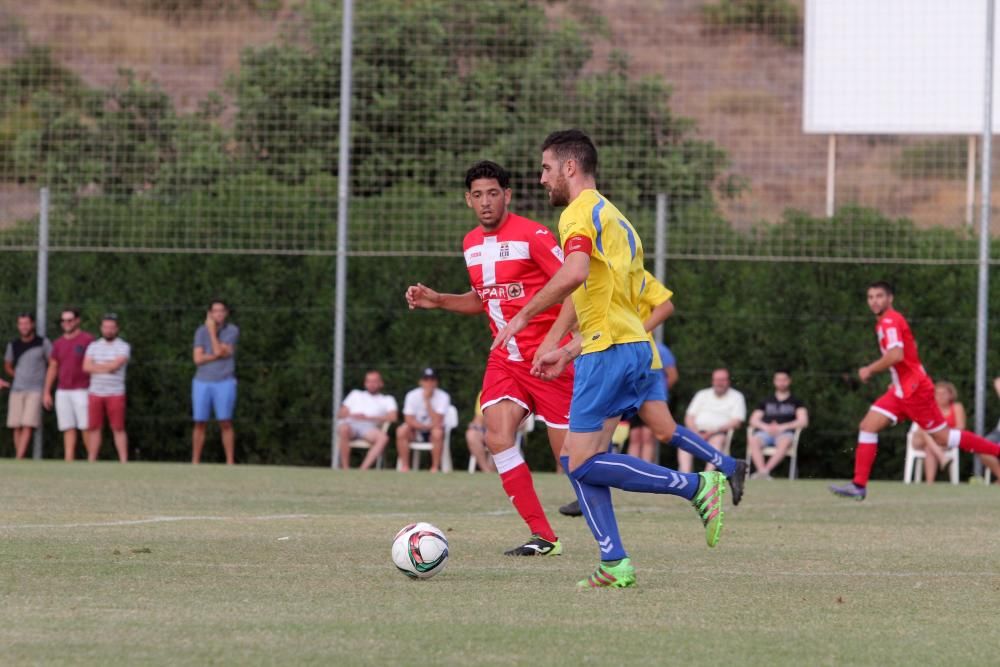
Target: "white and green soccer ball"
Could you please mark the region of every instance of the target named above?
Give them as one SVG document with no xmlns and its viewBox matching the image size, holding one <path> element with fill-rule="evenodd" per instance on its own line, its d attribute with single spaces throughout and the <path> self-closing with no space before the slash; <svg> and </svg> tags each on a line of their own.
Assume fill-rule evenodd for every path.
<svg viewBox="0 0 1000 667">
<path fill-rule="evenodd" d="M 391 552 L 393 563 L 405 575 L 412 578 L 424 579 L 432 577 L 444 569 L 449 555 L 447 538 L 441 530 L 426 522 L 418 522 L 406 526 L 399 531 L 393 540 Z"/>
</svg>

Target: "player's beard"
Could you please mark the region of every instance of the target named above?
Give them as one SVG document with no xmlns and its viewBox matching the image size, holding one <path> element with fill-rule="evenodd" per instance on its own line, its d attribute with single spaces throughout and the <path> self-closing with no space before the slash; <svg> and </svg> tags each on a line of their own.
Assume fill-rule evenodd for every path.
<svg viewBox="0 0 1000 667">
<path fill-rule="evenodd" d="M 567 183 L 564 178 L 560 178 L 558 182 L 549 189 L 549 193 L 550 204 L 555 207 L 565 206 L 569 204 L 569 196 Z"/>
</svg>

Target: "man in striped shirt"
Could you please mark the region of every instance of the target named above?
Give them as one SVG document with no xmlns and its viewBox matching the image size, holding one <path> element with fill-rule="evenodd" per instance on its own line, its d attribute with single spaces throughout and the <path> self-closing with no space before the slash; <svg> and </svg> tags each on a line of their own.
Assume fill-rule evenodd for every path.
<svg viewBox="0 0 1000 667">
<path fill-rule="evenodd" d="M 101 445 L 104 420 L 107 416 L 120 462 L 125 463 L 128 458 L 128 447 L 125 426 L 126 398 L 125 383 L 126 367 L 130 358 L 130 345 L 119 337 L 119 328 L 117 314 L 108 313 L 103 316 L 100 327 L 101 337 L 90 344 L 85 353 L 83 370 L 90 374 L 88 405 L 88 426 L 86 444 L 89 461 L 96 461 Z"/>
</svg>

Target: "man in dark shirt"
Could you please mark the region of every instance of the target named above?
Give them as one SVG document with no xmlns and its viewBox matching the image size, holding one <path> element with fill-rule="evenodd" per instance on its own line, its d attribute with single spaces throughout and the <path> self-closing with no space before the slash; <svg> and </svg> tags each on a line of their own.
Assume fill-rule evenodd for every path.
<svg viewBox="0 0 1000 667">
<path fill-rule="evenodd" d="M 790 393 L 791 379 L 788 370 L 780 370 L 774 373 L 773 382 L 775 392 L 761 402 L 752 413 L 749 422 L 752 432 L 747 445 L 756 471 L 750 479 L 771 479 L 771 472 L 781 463 L 793 441 L 796 430 L 805 428 L 808 424 L 808 412 L 803 402 Z M 772 446 L 776 448 L 774 453 L 766 462 L 761 449 Z"/>
<path fill-rule="evenodd" d="M 5 354 L 5 372 L 14 379 L 11 384 L 8 405 L 7 425 L 13 432 L 16 459 L 25 458 L 34 428 L 41 426 L 42 395 L 51 345 L 48 340 L 36 334 L 36 325 L 34 315 L 26 312 L 18 315 L 17 320 L 18 336 L 8 343 Z"/>
</svg>

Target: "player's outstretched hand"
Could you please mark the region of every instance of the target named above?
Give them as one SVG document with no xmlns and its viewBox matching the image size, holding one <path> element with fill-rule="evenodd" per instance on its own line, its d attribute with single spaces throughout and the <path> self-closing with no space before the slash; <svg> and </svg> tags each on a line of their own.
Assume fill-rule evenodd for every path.
<svg viewBox="0 0 1000 667">
<path fill-rule="evenodd" d="M 870 378 L 872 374 L 868 366 L 864 366 L 858 370 L 858 376 L 862 383 L 867 383 Z"/>
<path fill-rule="evenodd" d="M 540 356 L 536 356 L 531 369 L 531 374 L 544 380 L 553 380 L 559 377 L 572 360 L 563 347 L 550 351 Z"/>
<path fill-rule="evenodd" d="M 409 309 L 413 310 L 418 308 L 429 309 L 438 308 L 441 297 L 439 293 L 420 283 L 419 284 L 408 287 L 405 294 Z"/>
<path fill-rule="evenodd" d="M 491 351 L 502 346 L 506 346 L 513 337 L 527 326 L 528 320 L 522 316 L 520 312 L 513 317 L 503 329 L 500 329 L 491 346 Z"/>
</svg>

